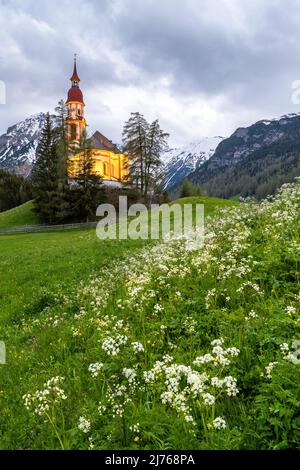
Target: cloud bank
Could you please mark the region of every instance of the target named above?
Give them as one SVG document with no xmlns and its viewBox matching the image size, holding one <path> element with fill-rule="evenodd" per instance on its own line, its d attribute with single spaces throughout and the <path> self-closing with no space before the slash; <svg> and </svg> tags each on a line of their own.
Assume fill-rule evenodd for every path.
<svg viewBox="0 0 300 470">
<path fill-rule="evenodd" d="M 58 100 L 66 97 L 74 52 L 78 53 L 78 68 L 86 105 L 86 117 L 91 130 L 98 129 L 116 142 L 120 142 L 123 123 L 132 111 L 140 111 L 150 120 L 159 118 L 163 128 L 171 134 L 170 143 L 176 145 L 214 135 L 229 135 L 237 127 L 250 124 L 258 119 L 271 118 L 286 113 L 299 111 L 291 100 L 291 83 L 300 78 L 300 54 L 297 49 L 300 42 L 300 4 L 299 0 L 197 0 L 84 0 L 0 0 L 0 79 L 7 84 L 7 104 L 0 106 L 0 133 L 4 132 L 8 126 L 36 112 L 53 110 Z"/>
</svg>

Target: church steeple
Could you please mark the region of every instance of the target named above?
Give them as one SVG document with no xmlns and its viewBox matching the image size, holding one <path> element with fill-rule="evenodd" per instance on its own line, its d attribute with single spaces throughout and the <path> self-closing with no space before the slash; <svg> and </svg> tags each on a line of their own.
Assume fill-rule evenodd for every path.
<svg viewBox="0 0 300 470">
<path fill-rule="evenodd" d="M 83 131 L 86 127 L 86 122 L 84 116 L 84 106 L 83 95 L 81 90 L 79 86 L 80 79 L 77 71 L 77 67 L 76 54 L 74 56 L 74 64 L 73 73 L 70 79 L 72 84 L 70 90 L 69 88 L 66 104 L 68 108 L 68 116 L 66 120 L 67 134 L 69 142 L 73 142 L 75 144 L 79 142 Z"/>
<path fill-rule="evenodd" d="M 74 65 L 73 74 L 71 78 L 70 79 L 72 83 L 72 87 L 79 87 L 80 78 L 79 77 L 77 72 L 76 55 L 75 53 L 74 56 Z"/>
</svg>

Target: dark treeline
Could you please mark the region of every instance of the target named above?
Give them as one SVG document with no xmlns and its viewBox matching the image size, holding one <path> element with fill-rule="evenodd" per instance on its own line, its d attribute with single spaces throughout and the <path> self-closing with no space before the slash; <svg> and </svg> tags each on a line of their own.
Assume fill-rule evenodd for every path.
<svg viewBox="0 0 300 470">
<path fill-rule="evenodd" d="M 0 169 L 0 212 L 5 211 L 24 203 L 31 199 L 32 199 L 32 193 L 33 189 L 32 186 L 31 181 L 27 180 L 23 177 L 12 174 L 5 170 Z"/>
</svg>

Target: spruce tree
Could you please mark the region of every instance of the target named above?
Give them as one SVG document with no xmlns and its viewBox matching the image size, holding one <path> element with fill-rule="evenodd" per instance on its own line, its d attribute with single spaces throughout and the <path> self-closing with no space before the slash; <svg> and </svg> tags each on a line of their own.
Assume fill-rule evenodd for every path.
<svg viewBox="0 0 300 470">
<path fill-rule="evenodd" d="M 143 115 L 138 112 L 131 113 L 129 120 L 124 125 L 122 137 L 126 152 L 128 152 L 130 162 L 129 167 L 128 181 L 133 184 L 144 193 L 145 185 L 145 171 L 147 136 L 149 126 Z"/>
<path fill-rule="evenodd" d="M 57 159 L 56 144 L 57 144 L 49 113 L 47 113 L 45 124 L 42 130 L 41 135 L 36 152 L 36 161 L 32 173 L 32 180 L 34 187 L 34 201 L 35 209 L 43 222 L 52 224 L 56 222 L 57 198 Z"/>
<path fill-rule="evenodd" d="M 167 149 L 167 142 L 168 134 L 162 131 L 157 119 L 150 126 L 142 114 L 137 112 L 131 114 L 129 120 L 125 122 L 122 136 L 125 149 L 129 157 L 129 174 L 128 181 L 136 185 L 146 199 L 155 188 L 159 187 L 159 183 L 162 179 L 162 169 L 161 152 Z"/>
<path fill-rule="evenodd" d="M 66 133 L 65 121 L 67 116 L 67 108 L 63 100 L 60 100 L 55 110 L 56 112 L 56 124 L 57 126 L 54 130 L 54 138 L 56 143 L 57 165 L 57 202 L 56 219 L 58 223 L 69 219 L 73 216 L 71 208 L 70 191 L 70 186 L 68 180 L 68 159 L 69 151 Z"/>
<path fill-rule="evenodd" d="M 167 150 L 168 146 L 167 141 L 169 134 L 162 131 L 159 124 L 159 120 L 154 120 L 151 124 L 148 129 L 146 136 L 146 147 L 145 170 L 145 179 L 144 196 L 147 197 L 149 193 L 154 191 L 156 189 L 160 189 L 163 179 L 164 175 L 163 168 L 163 163 L 161 159 L 161 153 L 166 150 Z"/>
<path fill-rule="evenodd" d="M 196 196 L 200 196 L 205 194 L 201 187 L 197 185 L 194 185 L 191 181 L 186 178 L 185 177 L 182 183 L 180 196 L 181 198 L 186 197 Z"/>
</svg>

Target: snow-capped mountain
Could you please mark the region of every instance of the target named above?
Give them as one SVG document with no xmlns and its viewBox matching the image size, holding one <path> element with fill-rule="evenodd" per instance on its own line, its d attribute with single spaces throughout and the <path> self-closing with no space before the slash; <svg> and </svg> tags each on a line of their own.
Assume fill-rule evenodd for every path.
<svg viewBox="0 0 300 470">
<path fill-rule="evenodd" d="M 30 174 L 35 157 L 35 153 L 40 134 L 45 122 L 46 114 L 41 112 L 26 119 L 8 128 L 6 133 L 0 136 L 0 168 L 3 168 L 15 173 L 26 177 Z"/>
<path fill-rule="evenodd" d="M 164 189 L 167 189 L 182 181 L 186 176 L 198 168 L 213 155 L 217 147 L 224 137 L 217 136 L 209 138 L 207 137 L 195 142 L 191 143 L 183 147 L 171 149 L 164 153 L 162 157 L 165 168 L 165 178 Z"/>
<path fill-rule="evenodd" d="M 275 192 L 283 183 L 292 181 L 295 177 L 300 175 L 300 113 L 293 113 L 269 120 L 261 120 L 247 127 L 240 127 L 228 138 L 222 141 L 211 158 L 189 175 L 189 180 L 201 186 L 212 196 L 225 197 L 240 196 L 244 197 L 254 196 L 260 199 Z"/>
<path fill-rule="evenodd" d="M 209 163 L 209 167 L 231 165 L 243 159 L 262 148 L 268 147 L 270 145 L 281 140 L 292 141 L 299 138 L 300 114 L 293 113 L 269 120 L 261 120 L 248 127 L 244 127 L 239 128 L 228 138 L 223 141 L 218 147 L 213 157 Z"/>
</svg>

